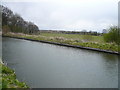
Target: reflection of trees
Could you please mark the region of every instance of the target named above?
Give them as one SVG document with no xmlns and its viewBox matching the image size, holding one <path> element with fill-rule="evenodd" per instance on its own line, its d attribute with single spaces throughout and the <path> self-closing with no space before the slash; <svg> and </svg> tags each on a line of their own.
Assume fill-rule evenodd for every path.
<svg viewBox="0 0 120 90">
<path fill-rule="evenodd" d="M 104 59 L 109 61 L 113 61 L 113 62 L 118 59 L 118 55 L 111 54 L 103 53 L 101 54 Z"/>
<path fill-rule="evenodd" d="M 108 54 L 104 53 L 106 54 L 101 54 L 102 57 L 104 61 L 103 66 L 103 68 L 107 75 L 108 76 L 111 78 L 116 78 L 117 80 L 118 74 L 118 55 L 110 54 Z"/>
<path fill-rule="evenodd" d="M 120 55 L 118 55 L 118 62 L 119 74 L 120 76 Z"/>
</svg>

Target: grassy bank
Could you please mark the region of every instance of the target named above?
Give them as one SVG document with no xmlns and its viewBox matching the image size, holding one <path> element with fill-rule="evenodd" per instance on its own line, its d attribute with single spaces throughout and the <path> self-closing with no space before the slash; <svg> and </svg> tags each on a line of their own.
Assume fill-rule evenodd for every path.
<svg viewBox="0 0 120 90">
<path fill-rule="evenodd" d="M 15 72 L 13 70 L 1 63 L 0 64 L 0 81 L 3 83 L 0 84 L 0 88 L 28 88 L 28 86 L 23 82 L 18 81 L 16 78 Z"/>
<path fill-rule="evenodd" d="M 111 51 L 118 52 L 118 45 L 114 43 L 106 43 L 103 38 L 103 36 L 99 36 L 85 35 L 73 34 L 69 34 L 53 33 L 42 33 L 39 35 L 30 35 L 18 33 L 8 33 L 3 35 L 8 36 L 10 36 L 19 37 L 31 39 L 36 40 L 41 40 L 54 42 L 61 43 L 65 44 L 74 45 L 85 47 L 97 48 L 98 49 Z"/>
</svg>

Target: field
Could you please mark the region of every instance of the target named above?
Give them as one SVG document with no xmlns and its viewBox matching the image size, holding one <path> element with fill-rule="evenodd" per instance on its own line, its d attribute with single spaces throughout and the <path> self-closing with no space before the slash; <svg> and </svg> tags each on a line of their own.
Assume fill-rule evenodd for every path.
<svg viewBox="0 0 120 90">
<path fill-rule="evenodd" d="M 66 44 L 75 45 L 85 47 L 97 48 L 100 49 L 105 50 L 118 52 L 118 45 L 114 43 L 106 43 L 104 40 L 103 36 L 98 36 L 88 35 L 72 34 L 55 33 L 49 33 L 45 32 L 47 33 L 41 33 L 38 35 L 31 35 L 19 33 L 8 33 L 3 35 L 8 36 L 22 37 L 36 40 L 41 40 L 54 42 Z"/>
<path fill-rule="evenodd" d="M 67 39 L 70 40 L 68 39 L 72 40 L 76 40 L 81 41 L 82 40 L 88 42 L 86 41 L 91 42 L 89 41 L 94 42 L 104 43 L 103 36 L 99 36 L 85 35 L 73 34 L 69 34 L 55 33 L 42 33 L 39 35 L 45 36 L 50 38 L 53 37 L 58 38 L 56 37 L 61 38 Z"/>
</svg>

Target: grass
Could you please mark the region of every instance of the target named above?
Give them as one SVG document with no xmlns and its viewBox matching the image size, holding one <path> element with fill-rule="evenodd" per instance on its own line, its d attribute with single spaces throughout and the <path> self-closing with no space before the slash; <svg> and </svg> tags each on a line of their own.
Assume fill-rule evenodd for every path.
<svg viewBox="0 0 120 90">
<path fill-rule="evenodd" d="M 3 88 L 28 88 L 28 86 L 23 82 L 21 82 L 16 79 L 16 76 L 14 70 L 13 70 L 1 63 L 0 64 L 0 80 L 2 83 L 0 85 L 1 90 Z"/>
<path fill-rule="evenodd" d="M 104 42 L 103 37 L 104 36 L 98 36 L 86 35 L 72 34 L 68 34 L 54 33 L 41 33 L 40 35 L 48 37 L 62 37 L 68 39 L 81 40 L 85 40 L 85 39 L 96 42 L 101 42 L 99 43 L 103 42 L 102 43 Z"/>
<path fill-rule="evenodd" d="M 15 34 L 17 33 L 8 33 L 4 35 L 9 36 L 21 37 L 30 39 L 39 40 L 48 41 L 60 43 L 74 45 L 80 46 L 87 47 L 95 48 L 105 50 L 118 52 L 118 45 L 114 43 L 106 43 L 103 38 L 103 36 L 99 36 L 85 35 L 73 34 L 69 34 L 53 33 L 42 33 L 39 35 L 28 35 L 19 33 Z"/>
</svg>

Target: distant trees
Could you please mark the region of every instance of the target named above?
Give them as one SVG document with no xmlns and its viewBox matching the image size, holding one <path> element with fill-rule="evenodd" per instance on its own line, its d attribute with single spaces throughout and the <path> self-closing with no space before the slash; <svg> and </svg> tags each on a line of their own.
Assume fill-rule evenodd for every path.
<svg viewBox="0 0 120 90">
<path fill-rule="evenodd" d="M 118 44 L 120 44 L 120 28 L 116 27 L 118 26 L 112 26 L 114 27 L 110 27 L 108 30 L 108 33 L 104 34 L 103 37 L 104 35 L 104 40 L 107 42 L 114 42 Z"/>
<path fill-rule="evenodd" d="M 106 29 L 103 29 L 102 33 L 104 34 L 108 32 Z"/>
<path fill-rule="evenodd" d="M 6 33 L 10 31 L 12 32 L 19 33 L 32 34 L 36 34 L 39 30 L 38 26 L 31 22 L 28 22 L 23 19 L 19 14 L 14 14 L 13 11 L 12 11 L 6 7 L 5 7 L 1 5 L 0 4 L 0 9 L 1 9 L 0 13 L 2 13 L 2 29 L 4 33 Z"/>
<path fill-rule="evenodd" d="M 10 32 L 10 30 L 9 26 L 5 25 L 2 27 L 3 31 L 4 29 L 3 34 L 6 33 Z"/>
<path fill-rule="evenodd" d="M 89 31 L 89 32 L 85 30 L 83 31 L 84 30 L 80 31 L 64 31 L 60 30 L 62 31 L 58 30 L 60 31 L 56 30 L 40 30 L 41 33 L 58 33 L 69 34 L 73 34 L 86 35 L 91 35 L 98 36 L 102 35 L 102 34 L 96 31 Z"/>
</svg>

